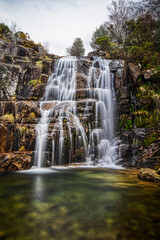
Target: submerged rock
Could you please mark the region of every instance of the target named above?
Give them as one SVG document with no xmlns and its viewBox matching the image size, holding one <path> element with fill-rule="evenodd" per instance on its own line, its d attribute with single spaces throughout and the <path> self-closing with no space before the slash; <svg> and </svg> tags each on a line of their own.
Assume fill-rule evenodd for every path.
<svg viewBox="0 0 160 240">
<path fill-rule="evenodd" d="M 141 180 L 156 182 L 160 182 L 160 175 L 157 174 L 155 170 L 147 168 L 142 168 L 139 172 L 138 174 L 138 178 L 143 179 Z"/>
</svg>

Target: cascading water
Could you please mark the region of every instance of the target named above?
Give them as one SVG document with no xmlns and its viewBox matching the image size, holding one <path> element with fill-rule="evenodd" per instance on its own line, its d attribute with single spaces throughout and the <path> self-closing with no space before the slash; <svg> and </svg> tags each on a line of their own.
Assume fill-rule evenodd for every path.
<svg viewBox="0 0 160 240">
<path fill-rule="evenodd" d="M 37 132 L 37 136 L 35 154 L 35 166 L 39 167 L 68 164 L 75 162 L 82 162 L 86 164 L 103 165 L 114 164 L 116 157 L 116 144 L 113 143 L 114 135 L 114 129 L 113 106 L 114 96 L 113 79 L 109 67 L 109 61 L 97 57 L 93 62 L 89 61 L 89 69 L 87 73 L 82 73 L 77 70 L 80 64 L 78 59 L 75 57 L 66 57 L 58 60 L 54 72 L 49 79 L 45 90 L 44 101 L 40 102 L 41 118 L 36 127 Z M 83 71 L 83 66 L 80 67 Z"/>
<path fill-rule="evenodd" d="M 89 72 L 88 83 L 87 85 L 89 89 L 90 96 L 92 95 L 96 99 L 97 99 L 96 103 L 95 116 L 95 129 L 91 130 L 89 138 L 89 155 L 94 159 L 96 158 L 98 164 L 103 165 L 112 165 L 117 157 L 116 152 L 117 147 L 116 144 L 113 144 L 114 134 L 114 119 L 113 115 L 114 109 L 114 99 L 115 101 L 114 95 L 113 78 L 110 72 L 109 63 L 111 62 L 104 59 L 96 58 L 93 62 Z M 91 92 L 91 86 L 93 86 L 93 90 Z"/>
</svg>

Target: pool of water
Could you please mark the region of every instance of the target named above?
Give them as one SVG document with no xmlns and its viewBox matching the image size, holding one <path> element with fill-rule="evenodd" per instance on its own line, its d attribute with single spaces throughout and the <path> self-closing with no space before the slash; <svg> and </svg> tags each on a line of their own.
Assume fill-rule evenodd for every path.
<svg viewBox="0 0 160 240">
<path fill-rule="evenodd" d="M 137 171 L 133 170 L 100 169 L 96 168 L 56 168 L 49 171 L 30 171 L 0 174 L 0 239 L 15 240 L 111 240 L 135 240 L 160 239 L 160 185 L 158 184 L 142 181 L 137 178 Z"/>
</svg>

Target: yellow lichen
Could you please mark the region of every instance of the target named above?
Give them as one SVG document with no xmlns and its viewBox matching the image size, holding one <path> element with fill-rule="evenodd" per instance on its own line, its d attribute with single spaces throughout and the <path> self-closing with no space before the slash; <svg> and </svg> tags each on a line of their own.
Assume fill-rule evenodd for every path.
<svg viewBox="0 0 160 240">
<path fill-rule="evenodd" d="M 31 112 L 29 116 L 29 119 L 35 119 L 36 117 L 36 116 L 34 112 Z"/>
<path fill-rule="evenodd" d="M 12 114 L 6 114 L 2 116 L 1 119 L 3 121 L 7 121 L 11 123 L 14 123 L 14 118 Z"/>
<path fill-rule="evenodd" d="M 38 81 L 38 79 L 36 79 L 30 80 L 28 83 L 28 85 L 31 85 L 35 87 L 36 85 L 41 84 L 41 76 Z"/>
<path fill-rule="evenodd" d="M 36 65 L 38 68 L 42 68 L 43 66 L 42 61 L 38 61 L 37 60 Z"/>
<path fill-rule="evenodd" d="M 23 146 L 19 148 L 19 151 L 25 151 L 25 147 Z"/>
</svg>

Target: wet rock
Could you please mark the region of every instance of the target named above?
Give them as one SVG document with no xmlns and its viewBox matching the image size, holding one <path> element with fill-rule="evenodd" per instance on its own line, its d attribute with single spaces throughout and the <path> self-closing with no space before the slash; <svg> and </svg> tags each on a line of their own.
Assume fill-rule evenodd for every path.
<svg viewBox="0 0 160 240">
<path fill-rule="evenodd" d="M 138 78 L 140 75 L 141 71 L 138 66 L 132 63 L 128 63 L 128 70 L 131 77 L 134 82 L 135 83 L 136 83 Z"/>
<path fill-rule="evenodd" d="M 86 89 L 80 89 L 76 90 L 76 100 L 80 99 L 84 99 L 88 97 L 88 90 Z"/>
<path fill-rule="evenodd" d="M 160 160 L 160 141 L 156 141 L 156 142 L 150 144 L 146 147 L 140 152 L 139 153 L 138 160 L 137 158 L 138 162 L 139 167 L 146 167 L 154 169 L 158 164 Z"/>
<path fill-rule="evenodd" d="M 132 156 L 132 149 L 130 145 L 128 144 L 121 144 L 120 146 L 121 158 L 126 159 L 130 159 Z"/>
<path fill-rule="evenodd" d="M 32 157 L 32 153 L 28 152 L 23 153 L 19 152 L 12 152 L 10 153 L 4 154 L 0 154 L 0 172 L 23 170 L 25 170 L 30 169 L 32 165 L 32 160 L 31 162 Z"/>
<path fill-rule="evenodd" d="M 77 85 L 77 89 L 81 89 L 82 87 L 82 89 L 86 88 L 87 82 L 86 75 L 84 74 L 77 73 L 76 75 Z"/>
<path fill-rule="evenodd" d="M 159 184 L 160 180 L 160 176 L 155 172 L 157 171 L 147 168 L 143 168 L 139 171 L 138 176 L 138 178 L 143 179 L 141 180 L 147 181 L 158 182 Z"/>
<path fill-rule="evenodd" d="M 133 128 L 132 131 L 132 137 L 133 139 L 137 139 L 142 142 L 145 140 L 143 139 L 146 139 L 148 135 L 149 137 L 150 133 L 151 135 L 152 129 L 146 128 Z"/>
<path fill-rule="evenodd" d="M 30 98 L 37 100 L 38 99 L 39 100 L 40 98 L 41 100 L 44 94 L 46 84 L 38 84 L 34 89 L 32 95 L 32 97 Z"/>
<path fill-rule="evenodd" d="M 77 63 L 77 69 L 78 73 L 83 74 L 87 74 L 89 69 L 90 63 L 91 62 L 87 59 L 81 59 L 83 60 L 79 60 Z"/>
<path fill-rule="evenodd" d="M 45 84 L 47 84 L 48 79 L 48 75 L 46 74 L 41 74 L 41 82 Z"/>
<path fill-rule="evenodd" d="M 151 79 L 154 74 L 152 70 L 148 69 L 146 71 L 145 69 L 142 73 L 143 76 L 145 80 L 147 80 Z"/>
<path fill-rule="evenodd" d="M 87 54 L 89 55 L 86 56 L 91 57 L 97 57 L 95 56 L 101 57 L 105 57 L 106 56 L 106 52 L 101 50 L 99 51 L 98 49 L 97 51 L 93 51 Z M 109 55 L 108 56 L 109 58 Z"/>
</svg>

